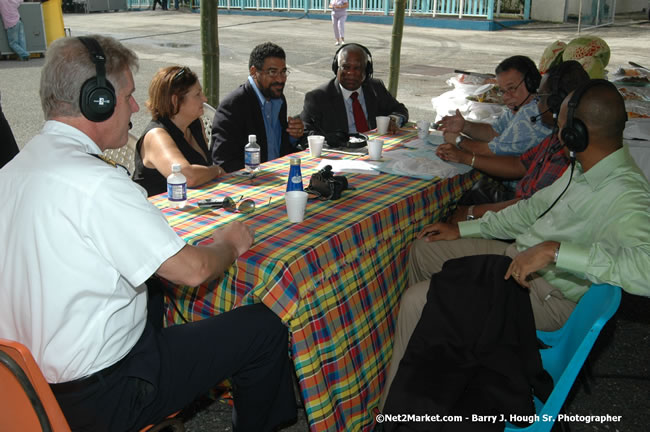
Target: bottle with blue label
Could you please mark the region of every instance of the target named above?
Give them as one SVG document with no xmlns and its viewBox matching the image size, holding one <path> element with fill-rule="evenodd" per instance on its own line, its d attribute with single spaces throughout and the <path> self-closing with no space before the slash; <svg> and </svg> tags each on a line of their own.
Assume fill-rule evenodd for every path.
<svg viewBox="0 0 650 432">
<path fill-rule="evenodd" d="M 286 191 L 303 191 L 303 186 L 301 172 L 301 159 L 297 157 L 289 157 L 290 164 L 290 168 Z"/>
<path fill-rule="evenodd" d="M 259 169 L 260 161 L 260 147 L 256 141 L 256 135 L 252 134 L 248 136 L 248 143 L 245 147 L 245 170 L 250 174 L 256 173 Z"/>
<path fill-rule="evenodd" d="M 168 202 L 172 208 L 181 208 L 185 207 L 187 200 L 187 184 L 186 177 L 181 172 L 181 165 L 175 162 L 172 166 L 172 173 L 167 178 L 167 186 Z"/>
</svg>

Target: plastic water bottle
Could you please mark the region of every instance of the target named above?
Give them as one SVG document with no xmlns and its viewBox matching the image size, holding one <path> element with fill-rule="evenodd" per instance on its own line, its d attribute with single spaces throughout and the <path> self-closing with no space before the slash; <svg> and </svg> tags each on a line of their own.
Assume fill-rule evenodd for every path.
<svg viewBox="0 0 650 432">
<path fill-rule="evenodd" d="M 303 191 L 303 186 L 301 172 L 301 159 L 297 157 L 289 157 L 290 165 L 290 169 L 289 174 L 286 191 Z"/>
<path fill-rule="evenodd" d="M 248 143 L 245 147 L 245 168 L 248 173 L 254 173 L 259 171 L 260 159 L 260 147 L 256 141 L 256 135 L 252 134 L 248 136 Z"/>
<path fill-rule="evenodd" d="M 187 199 L 187 181 L 185 176 L 181 172 L 181 165 L 175 162 L 172 166 L 172 173 L 167 178 L 167 186 L 168 202 L 172 208 L 181 208 L 185 207 Z"/>
</svg>

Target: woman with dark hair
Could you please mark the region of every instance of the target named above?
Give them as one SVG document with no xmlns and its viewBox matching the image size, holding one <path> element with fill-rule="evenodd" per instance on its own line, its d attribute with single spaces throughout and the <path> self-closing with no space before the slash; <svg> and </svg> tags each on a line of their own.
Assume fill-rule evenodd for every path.
<svg viewBox="0 0 650 432">
<path fill-rule="evenodd" d="M 197 187 L 226 173 L 219 165 L 212 165 L 205 132 L 200 118 L 203 114 L 203 103 L 207 101 L 196 74 L 187 67 L 169 66 L 159 70 L 153 78 L 149 87 L 149 98 L 146 105 L 152 114 L 152 120 L 148 125 L 136 145 L 136 155 L 134 180 L 144 187 L 150 196 L 166 191 L 166 179 L 171 173 L 172 163 L 180 163 L 182 172 L 187 180 L 187 187 Z"/>
</svg>

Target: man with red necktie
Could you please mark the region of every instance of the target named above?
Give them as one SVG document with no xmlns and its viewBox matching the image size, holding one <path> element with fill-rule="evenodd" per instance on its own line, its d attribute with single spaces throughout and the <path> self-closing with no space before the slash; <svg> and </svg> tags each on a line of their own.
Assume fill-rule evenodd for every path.
<svg viewBox="0 0 650 432">
<path fill-rule="evenodd" d="M 327 136 L 360 133 L 376 128 L 376 116 L 392 116 L 388 133 L 395 133 L 408 119 L 408 109 L 390 94 L 381 80 L 372 78 L 373 65 L 371 55 L 367 48 L 359 44 L 346 44 L 338 50 L 333 59 L 332 70 L 337 76 L 329 82 L 306 94 L 301 117 L 304 123 L 307 134 L 317 134 Z"/>
</svg>

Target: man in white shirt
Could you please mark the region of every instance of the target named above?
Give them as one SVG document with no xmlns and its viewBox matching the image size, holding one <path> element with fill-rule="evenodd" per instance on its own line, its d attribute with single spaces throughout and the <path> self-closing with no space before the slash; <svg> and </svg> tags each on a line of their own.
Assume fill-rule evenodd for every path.
<svg viewBox="0 0 650 432">
<path fill-rule="evenodd" d="M 174 283 L 193 286 L 221 277 L 235 259 L 252 245 L 255 232 L 244 224 L 233 222 L 213 233 L 214 243 L 207 248 L 188 245 L 174 233 L 159 210 L 147 201 L 146 192 L 119 167 L 102 160 L 102 151 L 126 144 L 131 114 L 138 111 L 133 76 L 138 64 L 137 55 L 112 38 L 97 36 L 85 38 L 62 38 L 50 45 L 41 77 L 40 94 L 46 122 L 42 130 L 0 173 L 0 190 L 7 199 L 0 212 L 0 240 L 7 251 L 0 260 L 0 337 L 19 341 L 29 348 L 51 386 L 72 430 L 136 430 L 177 411 L 228 377 L 235 387 L 234 431 L 266 431 L 295 417 L 295 405 L 287 347 L 287 330 L 278 317 L 262 305 L 247 306 L 203 321 L 160 329 L 161 316 L 148 315 L 146 280 L 154 273 Z"/>
</svg>

